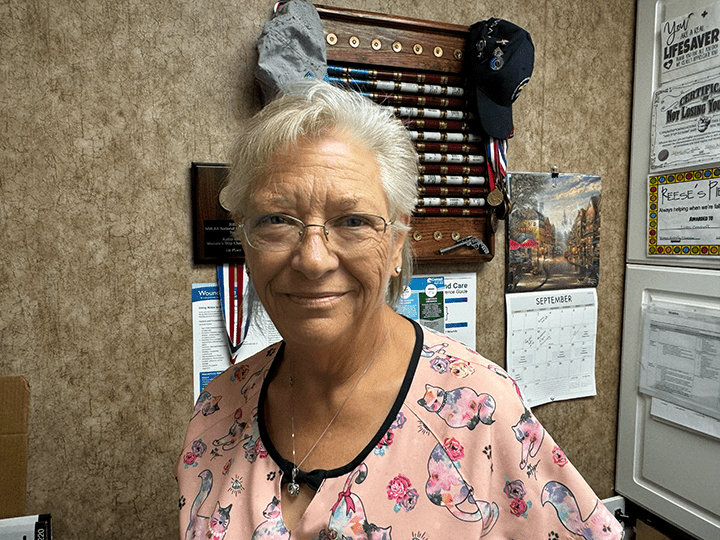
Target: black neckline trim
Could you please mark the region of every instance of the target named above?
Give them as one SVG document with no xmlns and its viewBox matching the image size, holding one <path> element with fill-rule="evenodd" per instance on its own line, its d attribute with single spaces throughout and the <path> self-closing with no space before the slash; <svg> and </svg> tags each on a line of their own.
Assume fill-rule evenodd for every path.
<svg viewBox="0 0 720 540">
<path fill-rule="evenodd" d="M 329 470 L 318 469 L 308 472 L 300 470 L 296 477 L 296 481 L 305 483 L 316 492 L 324 479 L 338 477 L 348 474 L 363 462 L 389 430 L 404 402 L 412 384 L 417 369 L 423 342 L 423 330 L 414 320 L 407 319 L 413 324 L 416 338 L 412 356 L 402 384 L 395 401 L 379 430 L 371 440 L 351 462 L 341 467 Z M 269 437 L 265 421 L 264 407 L 267 397 L 267 387 L 279 368 L 280 360 L 283 356 L 285 343 L 283 342 L 280 346 L 267 374 L 263 382 L 259 396 L 257 417 L 259 433 L 264 446 L 271 458 L 279 465 L 283 475 L 283 482 L 289 481 L 294 464 L 281 456 Z"/>
</svg>

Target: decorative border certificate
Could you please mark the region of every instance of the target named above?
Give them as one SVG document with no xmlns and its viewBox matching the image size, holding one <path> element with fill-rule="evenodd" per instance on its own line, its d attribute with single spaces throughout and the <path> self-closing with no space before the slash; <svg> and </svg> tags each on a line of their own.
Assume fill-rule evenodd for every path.
<svg viewBox="0 0 720 540">
<path fill-rule="evenodd" d="M 673 174 L 650 176 L 648 183 L 648 255 L 677 256 L 692 256 L 703 257 L 720 255 L 720 167 Z"/>
</svg>

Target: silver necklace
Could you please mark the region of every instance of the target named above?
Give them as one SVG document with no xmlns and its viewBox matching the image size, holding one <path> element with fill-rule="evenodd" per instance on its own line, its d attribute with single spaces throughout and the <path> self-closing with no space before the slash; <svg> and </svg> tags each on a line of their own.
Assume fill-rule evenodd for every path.
<svg viewBox="0 0 720 540">
<path fill-rule="evenodd" d="M 292 444 L 293 466 L 291 473 L 291 480 L 287 487 L 288 493 L 295 498 L 300 493 L 300 487 L 296 480 L 299 469 L 307 458 L 314 450 L 335 420 L 352 394 L 371 366 L 385 342 L 389 334 L 389 328 L 382 341 L 376 350 L 373 356 L 346 396 L 344 400 L 324 430 L 301 461 L 296 466 L 294 411 L 292 394 L 293 384 L 292 374 L 294 374 L 294 360 L 291 360 L 291 375 L 289 378 L 289 382 L 291 389 L 291 438 Z"/>
</svg>

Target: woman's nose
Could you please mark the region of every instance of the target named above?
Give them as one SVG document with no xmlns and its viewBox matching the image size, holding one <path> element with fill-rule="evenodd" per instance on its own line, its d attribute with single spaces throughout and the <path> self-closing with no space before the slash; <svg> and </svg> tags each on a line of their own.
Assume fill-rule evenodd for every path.
<svg viewBox="0 0 720 540">
<path fill-rule="evenodd" d="M 321 225 L 311 225 L 306 226 L 305 230 L 300 242 L 293 255 L 291 263 L 292 268 L 302 273 L 309 279 L 317 279 L 323 276 L 324 274 L 337 268 L 339 260 L 328 238 L 325 233 L 325 228 Z"/>
</svg>

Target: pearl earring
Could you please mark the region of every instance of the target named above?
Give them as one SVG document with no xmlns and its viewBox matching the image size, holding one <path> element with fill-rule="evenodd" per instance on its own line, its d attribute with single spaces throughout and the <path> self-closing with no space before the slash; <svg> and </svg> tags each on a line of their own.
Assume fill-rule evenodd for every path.
<svg viewBox="0 0 720 540">
<path fill-rule="evenodd" d="M 396 266 L 395 268 L 395 272 L 398 276 L 401 273 L 402 269 L 402 267 L 400 266 Z"/>
</svg>

